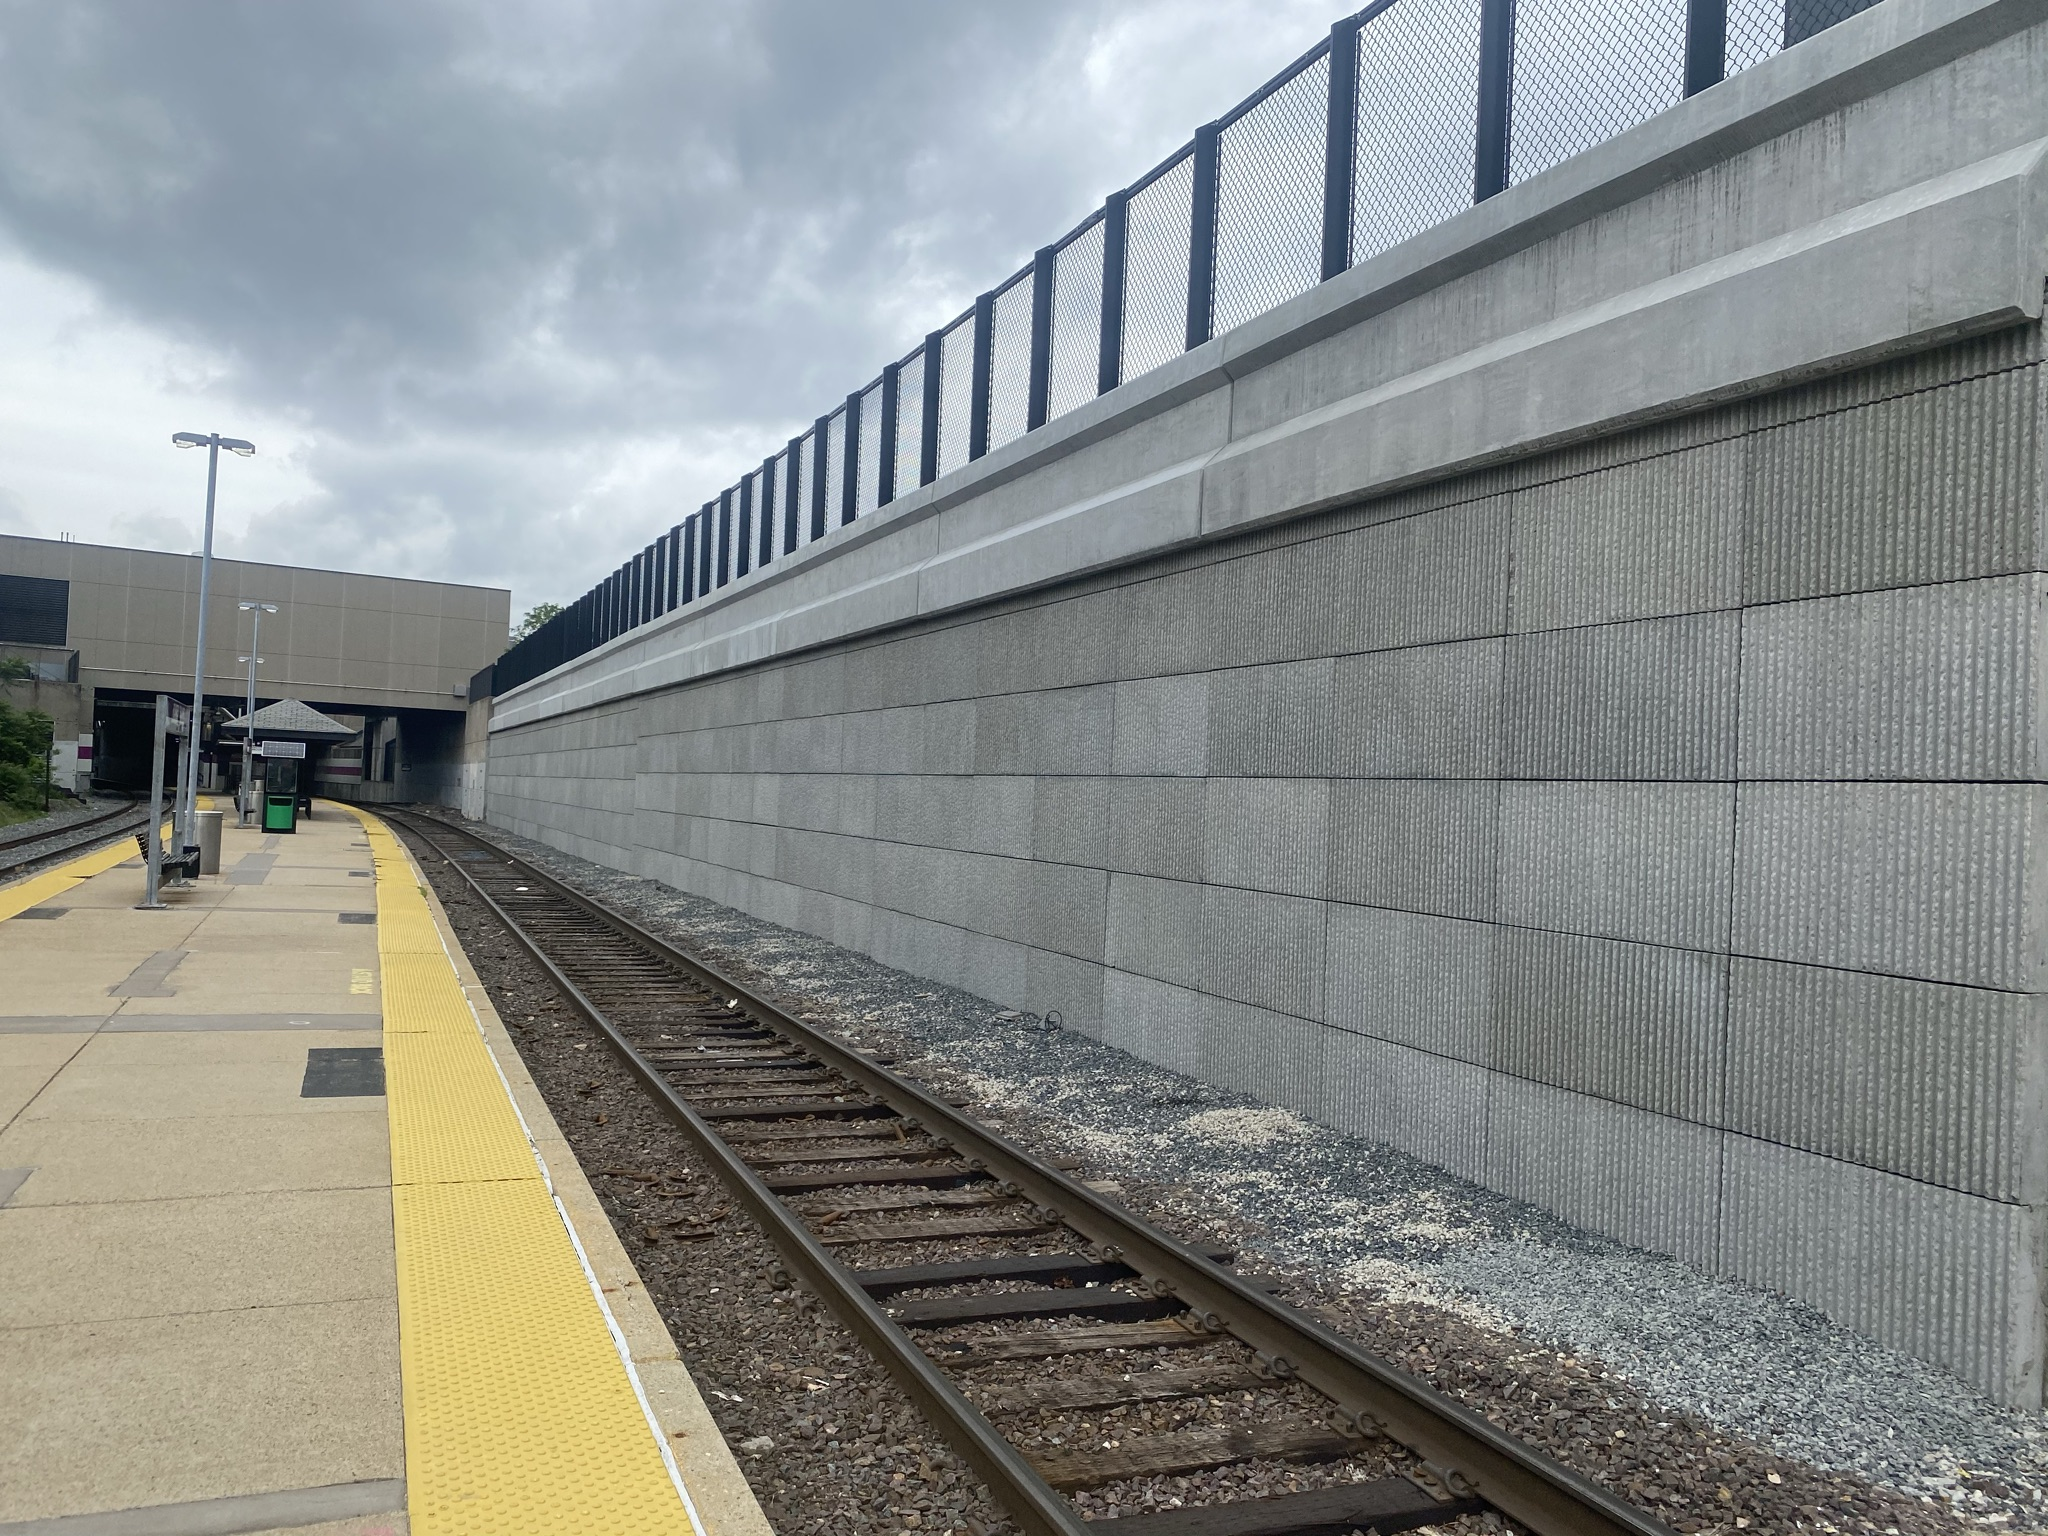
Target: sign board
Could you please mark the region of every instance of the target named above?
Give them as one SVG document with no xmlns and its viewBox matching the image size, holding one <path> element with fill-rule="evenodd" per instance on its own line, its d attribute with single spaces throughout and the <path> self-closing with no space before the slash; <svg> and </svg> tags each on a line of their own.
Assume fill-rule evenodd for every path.
<svg viewBox="0 0 2048 1536">
<path fill-rule="evenodd" d="M 257 743 L 257 751 L 259 755 L 272 758 L 304 759 L 306 755 L 306 743 L 298 741 L 268 740 Z"/>
</svg>

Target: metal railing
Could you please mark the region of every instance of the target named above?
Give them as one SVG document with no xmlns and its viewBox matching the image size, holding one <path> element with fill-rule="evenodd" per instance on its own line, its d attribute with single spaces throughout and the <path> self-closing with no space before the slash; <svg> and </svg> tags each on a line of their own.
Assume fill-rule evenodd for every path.
<svg viewBox="0 0 2048 1536">
<path fill-rule="evenodd" d="M 689 515 L 498 660 L 492 683 L 505 691 L 750 573 L 938 478 L 1472 206 L 1875 4 L 1874 0 L 1379 0 L 1335 24 L 1326 39 L 987 293 L 729 489 Z"/>
</svg>

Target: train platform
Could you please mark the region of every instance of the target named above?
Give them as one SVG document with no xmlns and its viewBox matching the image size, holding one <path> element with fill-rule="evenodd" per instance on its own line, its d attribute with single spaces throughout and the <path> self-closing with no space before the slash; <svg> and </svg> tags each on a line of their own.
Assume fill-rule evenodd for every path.
<svg viewBox="0 0 2048 1536">
<path fill-rule="evenodd" d="M 0 890 L 0 1382 L 0 1536 L 209 1536 L 262 1531 L 348 1536 L 601 1532 L 768 1536 L 769 1528 L 644 1290 L 408 853 L 376 819 L 326 802 L 290 836 L 227 828 L 221 873 L 165 894 L 166 910 L 138 911 L 144 873 L 130 840 Z"/>
</svg>

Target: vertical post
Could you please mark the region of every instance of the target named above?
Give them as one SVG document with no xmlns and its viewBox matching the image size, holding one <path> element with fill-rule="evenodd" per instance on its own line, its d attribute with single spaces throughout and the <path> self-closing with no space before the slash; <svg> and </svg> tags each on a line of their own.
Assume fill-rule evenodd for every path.
<svg viewBox="0 0 2048 1536">
<path fill-rule="evenodd" d="M 900 381 L 900 363 L 889 363 L 883 371 L 878 438 L 877 493 L 878 508 L 893 501 L 896 487 Z"/>
<path fill-rule="evenodd" d="M 692 513 L 686 516 L 682 525 L 683 533 L 683 546 L 681 558 L 681 601 L 686 604 L 696 598 L 697 572 L 696 547 L 698 519 L 699 514 Z"/>
<path fill-rule="evenodd" d="M 253 799 L 251 784 L 253 772 L 253 743 L 256 684 L 256 670 L 260 655 L 260 626 L 262 610 L 260 605 L 252 610 L 252 638 L 247 681 L 242 778 L 242 800 L 240 825 L 249 826 Z"/>
<path fill-rule="evenodd" d="M 220 438 L 218 432 L 211 434 L 204 536 L 201 560 L 195 650 L 192 727 L 180 756 L 181 786 L 174 812 L 174 827 L 181 853 L 188 846 L 197 847 L 196 798 L 199 722 L 203 712 L 203 678 L 210 585 L 211 559 Z"/>
<path fill-rule="evenodd" d="M 993 293 L 983 293 L 976 299 L 973 313 L 972 356 L 968 458 L 972 460 L 984 456 L 988 449 L 990 403 L 992 376 L 993 318 Z"/>
<path fill-rule="evenodd" d="M 811 539 L 815 541 L 824 538 L 826 523 L 827 489 L 829 454 L 829 417 L 820 416 L 815 423 L 813 435 L 813 457 L 811 479 Z"/>
<path fill-rule="evenodd" d="M 1688 0 L 1683 93 L 1688 97 L 1720 82 L 1725 76 L 1726 58 L 1727 0 Z"/>
<path fill-rule="evenodd" d="M 1046 246 L 1035 252 L 1032 279 L 1032 297 L 1026 431 L 1036 430 L 1048 420 L 1052 334 L 1053 293 L 1056 252 L 1054 247 Z"/>
<path fill-rule="evenodd" d="M 1212 339 L 1218 173 L 1220 158 L 1220 129 L 1213 122 L 1198 129 L 1194 138 L 1190 233 L 1186 347 L 1189 351 Z"/>
<path fill-rule="evenodd" d="M 802 457 L 803 439 L 801 435 L 791 438 L 787 447 L 787 484 L 784 494 L 784 554 L 791 554 L 798 548 L 800 533 L 800 499 L 804 484 Z"/>
<path fill-rule="evenodd" d="M 840 523 L 844 526 L 855 521 L 858 509 L 859 478 L 862 471 L 860 448 L 862 405 L 862 391 L 856 391 L 848 395 L 845 407 L 841 474 Z"/>
<path fill-rule="evenodd" d="M 1098 370 L 1098 394 L 1106 394 L 1118 386 L 1121 380 L 1129 194 L 1120 191 L 1111 193 L 1105 202 Z"/>
<path fill-rule="evenodd" d="M 700 596 L 708 595 L 713 585 L 713 526 L 716 501 L 708 501 L 700 511 L 698 563 L 698 592 Z"/>
<path fill-rule="evenodd" d="M 153 730 L 150 814 L 146 830 L 146 862 L 144 909 L 160 909 L 161 857 L 161 845 L 166 734 L 169 726 L 169 697 L 160 693 L 157 698 Z"/>
<path fill-rule="evenodd" d="M 753 537 L 753 482 L 751 476 L 744 476 L 738 486 L 737 536 L 735 543 L 735 578 L 746 575 L 750 571 Z"/>
<path fill-rule="evenodd" d="M 943 373 L 944 331 L 935 331 L 927 335 L 924 346 L 924 363 L 922 385 L 919 485 L 931 484 L 938 477 L 940 460 L 939 443 Z"/>
<path fill-rule="evenodd" d="M 673 526 L 669 535 L 668 608 L 671 612 L 689 599 L 682 583 L 687 579 L 684 544 L 687 537 L 685 521 Z"/>
<path fill-rule="evenodd" d="M 773 558 L 775 542 L 775 508 L 777 504 L 777 461 L 773 455 L 764 460 L 761 472 L 761 491 L 760 496 L 758 565 L 766 567 Z"/>
<path fill-rule="evenodd" d="M 1336 22 L 1331 29 L 1329 59 L 1323 216 L 1322 279 L 1327 280 L 1348 269 L 1351 262 L 1355 164 L 1358 56 L 1361 22 L 1355 15 Z"/>
<path fill-rule="evenodd" d="M 719 588 L 727 585 L 731 579 L 732 533 L 732 491 L 728 488 L 717 497 L 717 514 L 715 583 Z"/>
<path fill-rule="evenodd" d="M 1474 202 L 1482 202 L 1506 189 L 1508 184 L 1512 83 L 1516 0 L 1481 0 L 1479 88 L 1475 153 Z"/>
</svg>

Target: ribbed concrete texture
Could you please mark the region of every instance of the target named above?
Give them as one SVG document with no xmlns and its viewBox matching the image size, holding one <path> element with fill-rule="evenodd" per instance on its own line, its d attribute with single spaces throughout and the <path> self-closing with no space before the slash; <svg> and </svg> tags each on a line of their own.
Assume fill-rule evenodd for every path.
<svg viewBox="0 0 2048 1536">
<path fill-rule="evenodd" d="M 2041 123 L 2048 120 L 2048 2 L 1894 0 L 1266 317 L 727 590 L 500 699 L 489 752 L 489 819 L 516 832 L 816 934 L 1421 1156 L 1619 1239 L 1803 1298 L 2018 1405 L 2042 1403 L 2044 1212 L 2048 1212 L 2048 501 L 2043 492 Z M 1953 272 L 2008 275 L 2007 299 L 1972 291 Z"/>
</svg>

